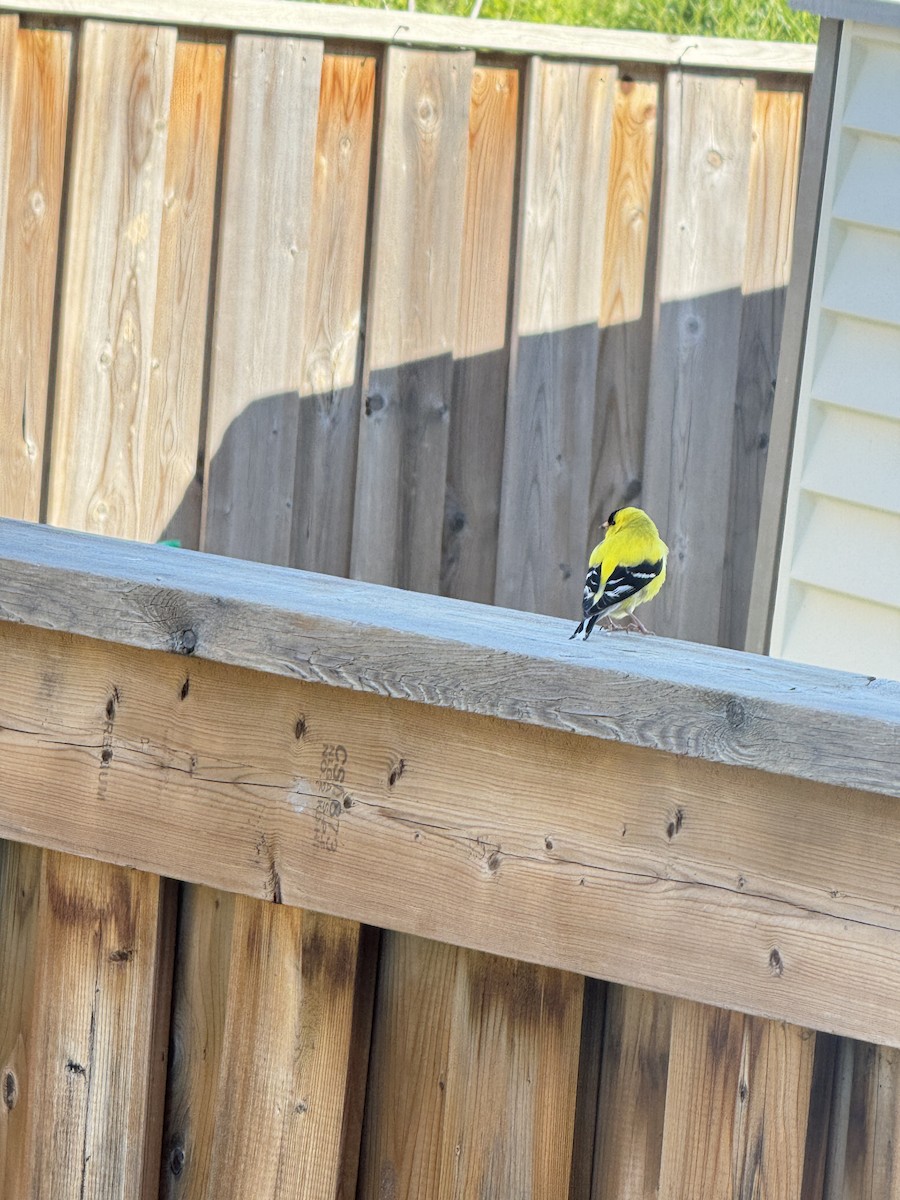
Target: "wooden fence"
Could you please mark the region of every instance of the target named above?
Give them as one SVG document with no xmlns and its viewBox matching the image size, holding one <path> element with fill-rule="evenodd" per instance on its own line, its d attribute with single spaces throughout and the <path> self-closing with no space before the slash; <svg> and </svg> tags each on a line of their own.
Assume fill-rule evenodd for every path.
<svg viewBox="0 0 900 1200">
<path fill-rule="evenodd" d="M 846 1180 L 871 1178 L 893 1129 L 874 1079 L 892 1079 L 894 1050 L 840 1043 L 803 1025 L 895 1043 L 889 969 L 863 1005 L 839 956 L 806 954 L 826 924 L 867 986 L 878 947 L 893 947 L 889 871 L 860 829 L 850 869 L 827 840 L 852 806 L 889 831 L 890 801 L 816 786 L 759 774 L 767 709 L 735 682 L 740 660 L 697 648 L 617 646 L 627 676 L 646 664 L 646 690 L 595 669 L 606 648 L 580 647 L 595 674 L 571 692 L 579 660 L 545 647 L 568 631 L 547 618 L 489 615 L 507 639 L 488 644 L 468 626 L 467 695 L 422 672 L 436 646 L 410 635 L 394 593 L 325 588 L 332 614 L 287 607 L 325 689 L 287 682 L 273 659 L 248 654 L 299 579 L 282 574 L 278 601 L 263 592 L 208 655 L 209 623 L 242 576 L 212 576 L 213 605 L 167 571 L 216 571 L 200 556 L 146 551 L 157 579 L 141 592 L 118 574 L 112 604 L 88 624 L 32 605 L 70 575 L 29 575 L 20 543 L 0 574 L 0 613 L 36 627 L 12 632 L 2 664 L 3 844 L 0 857 L 0 1192 L 14 1196 L 448 1196 L 633 1198 L 764 1194 L 837 1199 Z M 585 554 L 600 518 L 625 499 L 647 503 L 673 547 L 672 581 L 652 609 L 657 630 L 741 645 L 787 268 L 810 53 L 806 49 L 465 22 L 301 4 L 124 0 L 108 4 L 24 2 L 0 21 L 0 513 L 147 541 L 176 536 L 187 547 L 575 617 Z M 404 635 L 385 644 L 380 691 L 429 703 L 345 710 L 326 699 L 367 673 L 346 647 L 359 596 Z M 677 737 L 647 748 L 659 701 L 695 658 L 713 673 Z M 593 865 L 589 925 L 559 890 L 581 888 L 581 832 L 626 842 Z M 834 976 L 844 979 L 841 1011 L 782 1004 L 800 961 L 826 1006 Z M 640 758 L 579 734 L 620 695 L 611 726 Z M 46 532 L 48 554 L 100 554 L 90 587 L 102 594 L 103 552 Z M 619 939 L 606 942 L 596 896 L 618 903 Z M 792 1019 L 794 1027 L 693 1001 Z M 309 680 L 283 642 L 274 656 Z M 462 610 L 427 600 L 451 624 Z M 718 761 L 722 745 L 753 770 Z M 804 740 L 829 707 L 816 701 Z M 523 669 L 543 700 L 518 688 Z M 541 805 L 514 813 L 536 787 Z M 790 838 L 813 845 L 799 863 Z"/>
<path fill-rule="evenodd" d="M 177 536 L 183 545 L 559 615 L 577 615 L 585 556 L 606 513 L 623 502 L 645 502 L 668 537 L 677 571 L 654 611 L 659 632 L 742 646 L 790 248 L 799 149 L 813 49 L 591 31 L 556 31 L 283 3 L 196 5 L 133 0 L 108 9 L 134 22 L 91 20 L 105 5 L 27 3 L 0 18 L 0 357 L 0 514 L 145 540 Z"/>
<path fill-rule="evenodd" d="M 895 881 L 900 819 L 900 685 L 662 639 L 568 643 L 565 622 L 303 573 L 0 521 L 0 757 L 3 779 L 0 937 L 0 1174 L 7 1196 L 393 1196 L 782 1198 L 892 1195 L 868 1177 L 893 1170 L 891 1086 L 897 1050 L 847 1042 L 835 1077 L 832 1039 L 804 1025 L 900 1046 L 900 932 Z M 376 984 L 371 933 L 358 920 L 404 932 L 384 937 Z M 194 881 L 183 893 L 176 952 L 172 886 L 161 875 Z M 833 1080 L 848 1106 L 829 1115 Z M 605 990 L 582 973 L 630 984 Z"/>
</svg>

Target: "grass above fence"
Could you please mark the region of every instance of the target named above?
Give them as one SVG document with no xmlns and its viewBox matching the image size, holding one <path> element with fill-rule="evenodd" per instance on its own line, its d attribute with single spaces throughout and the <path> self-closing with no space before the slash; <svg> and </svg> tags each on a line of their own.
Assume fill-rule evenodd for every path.
<svg viewBox="0 0 900 1200">
<path fill-rule="evenodd" d="M 762 6 L 742 0 L 577 0 L 486 0 L 479 6 L 478 0 L 413 0 L 412 6 L 419 12 L 459 16 L 478 15 L 488 18 L 565 25 L 758 40 L 791 41 L 813 44 L 817 41 L 818 18 L 810 13 L 793 11 L 786 0 L 778 0 Z M 359 7 L 407 10 L 407 0 L 349 0 Z"/>
</svg>

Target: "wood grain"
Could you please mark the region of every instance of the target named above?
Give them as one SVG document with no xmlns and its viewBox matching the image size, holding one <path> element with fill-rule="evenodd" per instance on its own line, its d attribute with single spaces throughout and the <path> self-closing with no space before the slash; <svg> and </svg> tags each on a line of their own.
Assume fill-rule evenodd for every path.
<svg viewBox="0 0 900 1200">
<path fill-rule="evenodd" d="M 54 315 L 60 210 L 68 116 L 68 95 L 72 36 L 68 31 L 23 29 L 12 39 L 13 18 L 0 18 L 0 176 L 7 185 L 5 197 L 0 193 L 0 313 L 0 360 L 5 366 L 0 398 L 0 513 L 37 521 L 40 511 L 49 386 L 51 339 Z M 4 166 L 4 128 L 7 96 L 13 96 L 9 112 L 9 162 Z M 16 47 L 14 65 L 9 47 Z"/>
<path fill-rule="evenodd" d="M 513 68 L 477 66 L 473 72 L 461 272 L 455 341 L 440 590 L 443 594 L 490 603 L 494 595 L 509 352 L 508 326 L 518 133 L 519 70 Z"/>
<path fill-rule="evenodd" d="M 91 82 L 77 90 L 66 237 L 48 511 L 50 523 L 139 538 L 152 537 L 141 495 L 149 468 L 146 438 L 169 114 L 176 41 L 174 29 L 85 22 L 80 38 L 78 77 Z"/>
<path fill-rule="evenodd" d="M 417 937 L 383 936 L 376 993 L 366 1110 L 360 1159 L 358 1200 L 377 1200 L 386 1195 L 406 1200 L 439 1186 L 454 990 L 462 951 Z"/>
<path fill-rule="evenodd" d="M 323 392 L 351 381 L 355 363 L 373 80 L 370 58 L 324 59 L 321 43 L 241 37 L 235 45 L 228 115 L 210 416 L 209 488 L 204 518 L 205 545 L 242 556 L 287 564 L 296 550 L 294 502 L 313 483 L 321 492 L 312 509 L 302 501 L 299 520 L 313 520 L 325 485 L 339 482 L 326 459 L 327 443 L 299 446 L 315 425 L 302 410 L 314 372 L 324 368 Z M 215 1006 L 196 1020 L 197 987 L 176 994 L 175 1022 L 185 1030 L 179 1091 L 186 1120 L 168 1138 L 184 1133 L 184 1153 L 192 1152 L 190 1194 L 337 1197 L 358 1152 L 358 1119 L 369 1040 L 358 1031 L 359 992 L 373 985 L 359 974 L 360 926 L 281 907 L 276 840 L 260 831 L 256 852 L 270 863 L 265 900 L 235 900 L 233 922 L 218 915 L 233 902 L 223 893 L 186 889 L 189 907 L 183 914 L 179 970 L 190 981 L 215 980 Z M 302 550 L 309 565 L 334 565 L 316 562 L 318 535 Z M 262 155 L 263 174 L 247 173 L 246 162 Z M 305 476 L 312 456 L 318 457 L 317 482 Z M 360 224 L 352 235 L 340 226 L 348 221 Z"/>
<path fill-rule="evenodd" d="M 351 572 L 354 577 L 429 592 L 438 591 L 453 375 L 452 362 L 456 326 L 465 197 L 466 159 L 473 53 L 441 54 L 390 48 L 385 60 L 372 243 L 365 363 L 364 402 L 360 418 Z"/>
<path fill-rule="evenodd" d="M 349 1061 L 360 925 L 240 896 L 235 901 L 232 959 L 222 1061 L 221 1102 L 217 1107 L 214 1149 L 208 1194 L 319 1198 L 335 1195 L 340 1180 L 344 1098 L 350 1071 L 365 1065 Z"/>
<path fill-rule="evenodd" d="M 804 107 L 804 92 L 786 82 L 783 89 L 757 90 L 754 99 L 746 257 L 739 348 L 728 521 L 718 645 L 744 647 L 776 382 L 786 290 L 790 270 Z"/>
<path fill-rule="evenodd" d="M 598 530 L 611 512 L 624 504 L 641 503 L 646 412 L 654 318 L 652 291 L 655 269 L 661 183 L 660 143 L 657 135 L 661 80 L 653 74 L 617 82 L 613 119 L 600 312 L 600 337 L 593 453 L 588 550 L 599 540 Z"/>
<path fill-rule="evenodd" d="M 336 5 L 324 11 L 312 3 L 293 3 L 287 9 L 281 0 L 223 0 L 212 9 L 200 0 L 22 0 L 13 7 L 23 11 L 53 12 L 68 16 L 114 13 L 121 18 L 273 32 L 392 43 L 474 48 L 520 54 L 544 54 L 612 60 L 642 61 L 755 70 L 783 70 L 812 72 L 815 55 L 813 46 L 602 29 L 543 26 L 528 22 L 462 18 L 404 11 L 399 23 L 395 13 Z"/>
<path fill-rule="evenodd" d="M 147 416 L 169 111 L 175 56 L 175 30 L 89 22 L 81 30 L 66 233 L 48 510 L 50 522 L 117 535 L 147 536 L 143 509 Z M 44 855 L 35 954 L 39 965 L 34 991 L 42 998 L 33 1029 L 27 1187 L 33 1195 L 153 1196 L 157 1194 L 168 1028 L 174 911 L 170 889 L 157 877 L 59 855 Z M 118 700 L 111 694 L 99 715 L 101 748 L 112 734 Z M 107 760 L 100 758 L 96 789 L 104 794 Z"/>
<path fill-rule="evenodd" d="M 825 1200 L 871 1200 L 882 1197 L 893 1199 L 897 1194 L 898 1182 L 896 1170 L 895 1149 L 900 1131 L 900 1059 L 895 1049 L 849 1040 L 841 1045 L 838 1080 L 839 1102 L 835 1107 L 830 1135 L 831 1153 L 824 1194 Z"/>
<path fill-rule="evenodd" d="M 149 539 L 176 538 L 185 546 L 199 546 L 201 490 L 199 464 L 215 198 L 226 49 L 222 43 L 180 40 L 176 48 L 167 146 L 154 330 L 145 442 L 146 470 L 142 481 L 140 507 L 143 527 Z"/>
<path fill-rule="evenodd" d="M 32 1105 L 32 1029 L 36 1009 L 34 989 L 37 916 L 42 854 L 38 848 L 0 841 L 0 1190 L 5 1197 L 23 1194 L 26 1185 L 28 1164 L 27 1134 Z"/>
<path fill-rule="evenodd" d="M 748 77 L 723 78 L 674 72 L 668 76 L 666 100 L 666 182 L 662 209 L 659 272 L 657 284 L 658 328 L 652 359 L 644 466 L 644 503 L 669 546 L 669 581 L 652 608 L 652 627 L 657 631 L 701 642 L 715 642 L 718 638 L 727 529 L 741 309 L 741 283 L 744 272 L 754 81 Z"/>
<path fill-rule="evenodd" d="M 372 56 L 326 54 L 323 63 L 312 197 L 312 220 L 301 368 L 301 384 L 290 565 L 342 576 L 349 574 L 361 382 L 361 312 L 370 186 L 369 182 L 375 90 L 375 60 Z"/>
<path fill-rule="evenodd" d="M 812 1077 L 815 1037 L 807 1030 L 677 1001 L 673 1013 L 664 1139 L 659 1191 L 660 1200 L 689 1196 L 800 1196 L 802 1186 L 808 1105 Z"/>
<path fill-rule="evenodd" d="M 167 906 L 167 886 L 155 876 L 45 852 L 41 872 L 34 994 L 41 999 L 33 1015 L 30 1076 L 29 1155 L 24 1194 L 57 1197 L 95 1196 L 149 1198 L 157 1194 L 159 1139 L 168 1025 L 167 964 L 169 957 L 157 940 L 171 925 L 161 910 Z"/>
<path fill-rule="evenodd" d="M 361 1200 L 385 1195 L 412 1197 L 425 1193 L 446 1200 L 480 1194 L 548 1198 L 567 1194 L 571 1164 L 583 983 L 579 977 L 533 965 L 455 949 L 419 938 L 393 935 L 384 939 L 376 1007 L 368 1107 L 359 1194 Z"/>
<path fill-rule="evenodd" d="M 0 618 L 17 622 L 243 666 L 271 674 L 473 712 L 695 758 L 896 795 L 900 684 L 666 639 L 602 637 L 585 644 L 568 642 L 571 623 L 268 566 L 253 567 L 214 556 L 120 542 L 0 519 Z"/>
<path fill-rule="evenodd" d="M 584 980 L 578 976 L 507 959 L 463 953 L 457 970 L 451 1018 L 439 1188 L 436 1194 L 443 1200 L 464 1200 L 471 1196 L 513 1196 L 546 1200 L 567 1195 L 572 1159 Z"/>
<path fill-rule="evenodd" d="M 18 23 L 18 15 L 0 15 L 0 65 L 2 69 L 0 89 L 0 177 L 3 181 L 0 191 L 0 270 L 4 263 L 4 250 L 9 206 L 8 181 L 13 139 L 13 117 L 15 109 L 16 68 Z"/>
<path fill-rule="evenodd" d="M 321 41 L 237 35 L 231 57 L 210 382 L 202 545 L 217 554 L 233 553 L 265 562 L 287 563 L 290 556 L 301 364 L 296 331 L 303 328 L 307 283 L 318 100 L 323 52 Z"/>
<path fill-rule="evenodd" d="M 532 60 L 528 69 L 517 264 L 495 599 L 499 605 L 563 615 L 579 612 L 587 534 L 598 344 L 597 311 L 602 279 L 603 244 L 596 231 L 604 226 L 615 69 Z"/>
<path fill-rule="evenodd" d="M 181 886 L 172 1005 L 171 1060 L 168 1078 L 159 1194 L 167 1200 L 202 1200 L 207 1194 L 213 1148 L 216 1116 L 220 1107 L 219 1078 L 228 991 L 235 896 L 190 884 Z"/>
<path fill-rule="evenodd" d="M 895 883 L 896 802 L 891 798 L 672 755 L 242 670 L 6 624 L 2 649 L 2 771 L 6 782 L 0 834 L 264 898 L 272 896 L 276 874 L 282 902 L 464 946 L 891 1044 L 900 1044 L 900 930 Z M 332 797 L 321 764 L 329 746 L 348 754 L 338 815 L 327 816 L 322 800 Z M 114 686 L 120 692 L 111 733 L 105 713 Z"/>
<path fill-rule="evenodd" d="M 799 181 L 791 270 L 792 282 L 785 299 L 785 310 L 764 483 L 745 646 L 756 653 L 765 653 L 768 648 L 771 618 L 780 549 L 796 407 L 806 330 L 813 261 L 818 234 L 819 214 L 842 23 L 824 18 L 820 23 L 817 69 L 810 88 Z"/>
<path fill-rule="evenodd" d="M 632 988 L 609 987 L 608 992 L 592 1195 L 592 1200 L 654 1200 L 658 1196 L 665 1116 L 673 1000 L 667 997 Z"/>
</svg>

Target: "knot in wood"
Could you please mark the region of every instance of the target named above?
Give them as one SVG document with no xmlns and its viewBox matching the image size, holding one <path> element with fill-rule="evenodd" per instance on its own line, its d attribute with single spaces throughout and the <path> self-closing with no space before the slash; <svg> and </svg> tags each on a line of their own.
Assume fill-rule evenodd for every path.
<svg viewBox="0 0 900 1200">
<path fill-rule="evenodd" d="M 189 628 L 175 631 L 172 636 L 172 649 L 177 653 L 185 655 L 190 655 L 194 653 L 197 643 L 197 635 L 193 629 Z"/>
<path fill-rule="evenodd" d="M 8 1069 L 3 1076 L 2 1089 L 2 1096 L 4 1105 L 8 1110 L 12 1110 L 16 1105 L 18 1098 L 18 1086 L 16 1077 L 12 1070 Z"/>
<path fill-rule="evenodd" d="M 739 729 L 745 724 L 746 718 L 746 713 L 743 705 L 736 698 L 732 698 L 727 701 L 725 709 L 725 714 L 727 722 L 730 728 L 735 730 Z"/>
<path fill-rule="evenodd" d="M 180 1143 L 176 1143 L 171 1147 L 168 1157 L 168 1166 L 170 1171 L 176 1178 L 180 1176 L 183 1170 L 185 1159 L 185 1152 L 184 1148 Z"/>
</svg>

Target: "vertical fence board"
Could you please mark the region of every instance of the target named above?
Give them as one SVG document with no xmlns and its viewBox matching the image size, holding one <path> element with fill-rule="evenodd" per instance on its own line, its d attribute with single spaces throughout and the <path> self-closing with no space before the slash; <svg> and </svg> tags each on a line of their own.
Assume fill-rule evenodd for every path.
<svg viewBox="0 0 900 1200">
<path fill-rule="evenodd" d="M 3 159 L 4 95 L 15 86 L 8 169 L 0 165 L 0 180 L 8 183 L 6 217 L 3 213 L 2 183 L 0 189 L 0 364 L 0 514 L 37 521 L 40 509 L 50 370 L 50 352 L 56 282 L 58 237 L 68 114 L 71 33 L 61 31 L 20 29 L 14 70 L 8 51 L 8 31 L 14 27 L 9 18 L 0 18 L 0 164 Z"/>
<path fill-rule="evenodd" d="M 419 1189 L 443 1200 L 464 1200 L 471 1196 L 506 1196 L 523 1198 L 564 1198 L 568 1193 L 573 1143 L 584 979 L 548 968 L 483 955 L 461 954 L 452 1011 L 439 1185 Z"/>
<path fill-rule="evenodd" d="M 157 1124 L 162 1107 L 160 1066 L 165 1063 L 168 1009 L 166 957 L 158 940 L 170 924 L 165 913 L 167 885 L 156 876 L 45 851 L 42 864 L 35 992 L 40 999 L 33 1012 L 28 1182 L 27 1195 L 57 1199 L 91 1197 L 151 1197 L 157 1194 L 159 1140 Z"/>
<path fill-rule="evenodd" d="M 223 1052 L 223 1065 L 209 1197 L 246 1196 L 317 1200 L 336 1195 L 341 1173 L 342 1138 L 360 933 L 359 924 L 239 896 L 235 901 L 232 960 Z"/>
<path fill-rule="evenodd" d="M 653 626 L 659 633 L 713 643 L 719 632 L 736 390 L 754 86 L 752 78 L 703 76 L 672 71 L 667 82 L 665 118 L 665 184 L 661 224 L 658 296 L 658 331 L 653 353 L 647 421 L 644 479 L 644 502 L 670 547 L 670 582 L 653 606 Z"/>
<path fill-rule="evenodd" d="M 653 327 L 652 289 L 658 227 L 659 182 L 657 138 L 660 80 L 653 76 L 617 83 L 613 120 L 600 313 L 600 337 L 588 550 L 599 540 L 599 528 L 613 509 L 641 501 L 646 412 Z"/>
<path fill-rule="evenodd" d="M 4 249 L 8 216 L 8 184 L 13 136 L 13 115 L 15 108 L 18 17 L 14 14 L 0 15 L 0 271 L 4 263 Z"/>
<path fill-rule="evenodd" d="M 785 301 L 791 261 L 804 97 L 798 90 L 757 90 L 754 100 L 746 254 L 740 334 L 731 480 L 718 645 L 740 648 L 744 646 Z"/>
<path fill-rule="evenodd" d="M 123 536 L 142 536 L 144 449 L 169 107 L 175 55 L 175 30 L 87 21 L 82 28 L 68 210 L 48 513 L 53 523 Z M 149 1196 L 156 1195 L 166 1057 L 173 913 L 166 884 L 153 876 L 59 855 L 44 854 L 37 933 L 39 1003 L 33 1029 L 28 1174 L 33 1196 Z M 120 682 L 97 715 L 97 736 L 104 750 L 98 787 L 102 796 L 104 766 L 113 759 L 116 712 L 121 700 Z"/>
<path fill-rule="evenodd" d="M 742 1059 L 745 1017 L 738 1013 L 676 1000 L 673 1010 L 665 1121 L 659 1192 L 660 1200 L 681 1200 L 685 1197 L 723 1197 L 735 1194 L 735 1151 L 738 1140 Z"/>
<path fill-rule="evenodd" d="M 218 1091 L 228 989 L 234 896 L 198 886 L 183 886 L 181 892 L 172 1006 L 171 1057 L 166 1100 L 160 1190 L 163 1200 L 204 1200 L 210 1172 L 216 1114 L 220 1104 Z"/>
<path fill-rule="evenodd" d="M 384 934 L 379 965 L 357 1200 L 379 1200 L 386 1196 L 404 1198 L 436 1193 L 440 1168 L 449 1057 L 450 1025 L 459 954 L 456 948 L 409 936 Z"/>
<path fill-rule="evenodd" d="M 673 1000 L 668 997 L 630 988 L 611 986 L 608 991 L 592 1200 L 656 1200 L 659 1185 L 665 1115 Z"/>
<path fill-rule="evenodd" d="M 306 295 L 317 112 L 323 53 L 321 41 L 239 35 L 234 39 L 228 110 L 210 384 L 203 539 L 205 550 L 283 564 L 289 562 L 297 444 L 301 356 L 298 344 Z"/>
<path fill-rule="evenodd" d="M 312 223 L 302 356 L 291 565 L 341 576 L 349 574 L 361 384 L 360 373 L 361 307 L 366 246 L 372 133 L 375 93 L 375 57 L 326 54 L 323 64 L 312 197 Z"/>
<path fill-rule="evenodd" d="M 690 1196 L 800 1196 L 803 1181 L 806 1135 L 816 1036 L 806 1029 L 677 1000 L 674 1004 L 659 1198 L 665 1200 Z"/>
<path fill-rule="evenodd" d="M 813 1077 L 816 1035 L 810 1030 L 778 1021 L 745 1018 L 744 1053 L 742 1080 L 746 1087 L 746 1107 L 741 1134 L 741 1153 L 738 1165 L 739 1195 L 800 1196 L 804 1178 L 806 1139 Z M 739 1086 L 739 1099 L 744 1094 Z"/>
<path fill-rule="evenodd" d="M 0 1195 L 12 1197 L 24 1195 L 27 1184 L 27 1123 L 30 1110 L 32 1025 L 37 999 L 34 992 L 35 942 L 42 853 L 38 848 L 0 841 Z"/>
<path fill-rule="evenodd" d="M 519 72 L 513 68 L 478 66 L 473 73 L 461 273 L 455 342 L 441 582 L 442 594 L 488 603 L 493 601 L 496 566 L 508 365 L 508 325 L 518 121 Z"/>
<path fill-rule="evenodd" d="M 48 515 L 51 524 L 142 539 L 148 515 L 141 505 L 147 464 L 145 443 L 170 96 L 175 56 L 175 30 L 87 21 L 82 29 L 67 226 Z"/>
<path fill-rule="evenodd" d="M 325 445 L 297 448 L 314 427 L 301 410 L 310 377 L 324 364 L 326 389 L 352 382 L 365 227 L 348 234 L 342 222 L 364 221 L 373 82 L 371 59 L 324 60 L 322 43 L 239 36 L 235 43 L 228 113 L 210 405 L 208 484 L 203 535 L 206 549 L 287 565 L 296 549 L 293 504 L 310 453 L 323 454 Z M 368 1040 L 358 1026 L 365 1018 L 365 991 L 373 985 L 360 954 L 361 929 L 355 924 L 280 906 L 273 849 L 263 834 L 258 847 L 272 859 L 272 903 L 223 897 L 207 889 L 185 888 L 176 983 L 175 1027 L 180 1036 L 184 1079 L 173 1081 L 167 1149 L 182 1145 L 190 1183 L 168 1182 L 169 1194 L 214 1197 L 230 1195 L 330 1197 L 347 1194 L 349 1164 L 355 1163 Z M 193 1000 L 210 974 L 216 976 L 215 1008 L 200 1026 L 190 1024 Z M 312 538 L 302 550 L 307 568 L 322 569 L 320 543 Z M 234 903 L 234 921 L 217 916 L 217 907 Z M 301 521 L 318 511 L 306 493 Z M 317 464 L 322 487 L 331 483 L 327 464 Z M 216 1112 L 211 1147 L 200 1145 Z"/>
<path fill-rule="evenodd" d="M 900 1139 L 900 1056 L 896 1050 L 848 1039 L 841 1039 L 836 1101 L 832 1121 L 829 1167 L 824 1190 L 825 1200 L 894 1200 L 900 1193 L 900 1180 L 896 1167 L 896 1148 Z"/>
<path fill-rule="evenodd" d="M 378 159 L 366 349 L 365 397 L 360 426 L 351 569 L 354 577 L 436 593 L 439 586 L 452 373 L 464 208 L 468 119 L 474 55 L 470 52 L 442 53 L 390 47 L 386 54 Z"/>
<path fill-rule="evenodd" d="M 584 551 L 587 535 L 599 331 L 597 318 L 602 276 L 603 241 L 596 233 L 604 225 L 615 68 L 531 59 L 528 68 L 523 181 L 521 191 L 511 362 L 495 598 L 498 604 L 559 615 L 576 615 L 583 583 Z"/>
<path fill-rule="evenodd" d="M 142 487 L 142 527 L 147 538 L 177 538 L 192 549 L 199 545 L 200 483 L 197 476 L 207 334 L 207 315 L 220 125 L 224 83 L 225 45 L 180 41 L 176 49 L 165 173 L 156 304 Z"/>
</svg>

